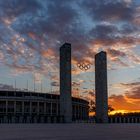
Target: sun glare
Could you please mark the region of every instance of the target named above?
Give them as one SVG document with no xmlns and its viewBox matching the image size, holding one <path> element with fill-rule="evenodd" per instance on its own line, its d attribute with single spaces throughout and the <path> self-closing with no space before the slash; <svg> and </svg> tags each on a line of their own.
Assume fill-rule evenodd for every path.
<svg viewBox="0 0 140 140">
<path fill-rule="evenodd" d="M 127 110 L 116 110 L 112 111 L 108 114 L 110 115 L 114 115 L 120 113 L 123 115 L 123 114 L 128 113 L 140 113 L 140 110 L 136 110 L 135 112 L 135 110 L 131 111 Z"/>
</svg>

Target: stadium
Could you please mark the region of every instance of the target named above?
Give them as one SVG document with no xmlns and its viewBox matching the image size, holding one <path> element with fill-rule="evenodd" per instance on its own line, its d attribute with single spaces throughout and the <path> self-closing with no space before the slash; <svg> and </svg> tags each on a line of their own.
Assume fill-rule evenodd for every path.
<svg viewBox="0 0 140 140">
<path fill-rule="evenodd" d="M 51 94 L 47 93 L 43 93 L 19 91 L 6 91 L 2 90 L 4 91 L 0 91 L 0 123 L 60 123 L 64 121 L 64 117 L 62 116 L 60 116 L 60 106 L 59 95 Z M 72 119 L 73 121 L 82 120 L 87 120 L 88 118 L 88 102 L 85 100 L 73 97 L 72 98 Z"/>
</svg>

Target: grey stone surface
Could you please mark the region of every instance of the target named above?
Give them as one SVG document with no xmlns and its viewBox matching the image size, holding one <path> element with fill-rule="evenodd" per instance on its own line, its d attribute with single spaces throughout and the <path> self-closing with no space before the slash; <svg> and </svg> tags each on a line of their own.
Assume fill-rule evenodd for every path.
<svg viewBox="0 0 140 140">
<path fill-rule="evenodd" d="M 64 116 L 64 120 L 67 124 L 68 123 L 72 122 L 72 105 L 71 88 L 71 44 L 67 43 L 65 43 L 60 49 L 60 115 L 63 116 Z"/>
<path fill-rule="evenodd" d="M 139 132 L 140 128 L 140 124 L 0 124 L 0 140 L 139 140 L 140 138 L 140 134 Z"/>
<path fill-rule="evenodd" d="M 96 122 L 99 123 L 107 123 L 108 121 L 108 99 L 107 82 L 107 59 L 106 52 L 101 51 L 101 52 L 95 55 L 95 83 L 96 99 Z"/>
</svg>

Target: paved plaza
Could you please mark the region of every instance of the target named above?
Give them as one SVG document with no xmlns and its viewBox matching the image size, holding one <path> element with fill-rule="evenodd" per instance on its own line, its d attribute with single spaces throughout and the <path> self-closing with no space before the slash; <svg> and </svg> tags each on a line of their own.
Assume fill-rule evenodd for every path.
<svg viewBox="0 0 140 140">
<path fill-rule="evenodd" d="M 80 123 L 82 124 L 0 124 L 0 140 L 140 140 L 140 124 L 84 124 Z"/>
</svg>

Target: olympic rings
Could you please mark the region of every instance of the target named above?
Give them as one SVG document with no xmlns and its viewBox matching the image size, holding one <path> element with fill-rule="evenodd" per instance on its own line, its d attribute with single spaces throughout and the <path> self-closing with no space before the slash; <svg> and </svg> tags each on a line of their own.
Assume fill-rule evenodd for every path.
<svg viewBox="0 0 140 140">
<path fill-rule="evenodd" d="M 77 64 L 77 65 L 80 70 L 81 68 L 82 72 L 83 70 L 86 71 L 89 69 L 90 69 L 90 64 L 80 63 Z"/>
</svg>

